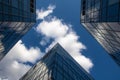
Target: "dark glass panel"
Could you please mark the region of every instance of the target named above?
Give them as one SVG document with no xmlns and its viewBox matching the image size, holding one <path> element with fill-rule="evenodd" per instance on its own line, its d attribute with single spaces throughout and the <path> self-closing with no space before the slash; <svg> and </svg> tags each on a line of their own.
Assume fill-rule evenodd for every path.
<svg viewBox="0 0 120 80">
<path fill-rule="evenodd" d="M 118 3 L 120 1 L 118 0 L 108 0 L 108 5 L 112 5 Z"/>
<path fill-rule="evenodd" d="M 109 6 L 108 9 L 108 14 L 107 12 L 108 15 L 106 16 L 111 17 L 119 16 L 118 15 L 119 4 L 114 4 L 116 5 Z M 117 20 L 116 19 L 116 21 L 117 21 Z"/>
</svg>

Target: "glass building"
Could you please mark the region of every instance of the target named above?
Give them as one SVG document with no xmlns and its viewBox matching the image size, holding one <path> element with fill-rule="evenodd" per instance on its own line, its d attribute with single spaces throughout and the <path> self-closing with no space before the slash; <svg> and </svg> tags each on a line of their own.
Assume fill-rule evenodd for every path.
<svg viewBox="0 0 120 80">
<path fill-rule="evenodd" d="M 0 61 L 8 52 L 15 44 L 27 31 L 31 28 L 36 21 L 36 10 L 35 12 L 36 6 L 36 1 L 34 0 L 0 0 Z"/>
<path fill-rule="evenodd" d="M 120 64 L 120 0 L 81 0 L 81 20 L 80 20 L 82 24 L 90 33 L 103 47 L 115 61 L 119 66 Z"/>
<path fill-rule="evenodd" d="M 42 57 L 40 61 L 25 74 L 20 80 L 95 80 L 90 76 L 91 75 L 87 73 L 73 58 L 58 44 L 56 44 L 46 55 Z"/>
</svg>

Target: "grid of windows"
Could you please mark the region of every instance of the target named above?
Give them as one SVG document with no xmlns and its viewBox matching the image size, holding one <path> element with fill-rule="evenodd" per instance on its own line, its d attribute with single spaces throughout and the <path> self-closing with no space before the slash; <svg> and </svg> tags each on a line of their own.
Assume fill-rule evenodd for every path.
<svg viewBox="0 0 120 80">
<path fill-rule="evenodd" d="M 120 65 L 120 23 L 117 23 L 113 22 L 115 23 L 82 23 L 83 25 L 94 37 L 104 48 L 110 55 L 110 56 L 114 57 L 113 58 L 117 63 L 118 64 Z"/>
<path fill-rule="evenodd" d="M 119 46 L 120 42 L 120 27 L 119 29 L 120 25 L 119 23 L 83 23 L 84 26 L 96 39 L 110 54 L 120 51 L 120 44 Z M 114 24 L 115 27 L 113 27 Z"/>
<path fill-rule="evenodd" d="M 118 0 L 81 0 L 82 5 L 81 8 L 82 6 L 81 11 L 81 22 L 85 23 L 88 22 L 115 22 L 120 21 L 120 18 L 118 17 L 120 14 L 120 1 Z"/>
<path fill-rule="evenodd" d="M 36 19 L 34 18 L 36 17 L 35 10 L 35 0 L 0 0 L 0 21 L 8 21 L 21 22 L 19 21 L 24 22 L 33 22 L 34 20 L 34 23 Z"/>
<path fill-rule="evenodd" d="M 11 48 L 26 32 L 31 28 L 34 23 L 30 23 L 18 22 L 1 22 L 0 25 L 0 61 L 2 59 Z"/>
<path fill-rule="evenodd" d="M 39 63 L 38 63 L 25 74 L 20 80 L 94 80 L 79 64 L 63 49 L 62 48 L 58 43 L 52 50 L 53 51 L 50 51 L 41 59 Z"/>
<path fill-rule="evenodd" d="M 14 45 L 27 31 L 31 28 L 36 21 L 36 15 L 35 11 L 34 11 L 36 7 L 35 8 L 36 3 L 35 2 L 37 1 L 33 0 L 0 0 L 0 61 Z"/>
<path fill-rule="evenodd" d="M 118 64 L 120 65 L 120 21 L 119 23 L 120 19 L 120 0 L 81 0 L 82 1 L 81 14 L 81 21 L 84 27 L 89 31 L 91 35 L 93 35 L 95 39 L 99 42 L 112 57 L 117 63 Z M 85 11 L 85 13 L 83 16 L 83 11 Z M 85 4 L 83 4 L 84 2 L 85 1 Z M 85 8 L 82 7 L 85 6 Z"/>
</svg>

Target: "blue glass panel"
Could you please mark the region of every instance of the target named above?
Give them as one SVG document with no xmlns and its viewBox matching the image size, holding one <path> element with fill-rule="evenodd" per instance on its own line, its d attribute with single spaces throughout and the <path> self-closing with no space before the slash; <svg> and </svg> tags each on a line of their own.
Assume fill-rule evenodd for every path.
<svg viewBox="0 0 120 80">
<path fill-rule="evenodd" d="M 108 8 L 108 17 L 111 17 L 118 16 L 118 14 L 119 4 L 114 4 L 116 5 L 113 5 L 109 7 Z M 116 19 L 116 21 L 117 21 L 117 20 Z"/>
<path fill-rule="evenodd" d="M 107 6 L 107 1 L 109 0 L 101 0 L 102 4 L 101 3 L 102 8 L 108 7 Z"/>
<path fill-rule="evenodd" d="M 108 0 L 108 5 L 112 5 L 120 2 L 118 1 L 120 0 Z"/>
</svg>

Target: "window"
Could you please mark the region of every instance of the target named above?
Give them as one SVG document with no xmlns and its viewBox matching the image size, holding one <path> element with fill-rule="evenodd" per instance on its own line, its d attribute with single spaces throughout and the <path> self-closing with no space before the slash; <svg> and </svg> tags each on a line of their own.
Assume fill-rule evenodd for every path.
<svg viewBox="0 0 120 80">
<path fill-rule="evenodd" d="M 82 15 L 85 15 L 85 11 L 82 11 Z"/>
<path fill-rule="evenodd" d="M 58 72 L 57 75 L 57 80 L 63 80 L 63 75 L 62 74 Z"/>
<path fill-rule="evenodd" d="M 86 0 L 83 0 L 82 12 L 82 15 L 85 15 L 85 10 L 86 6 L 85 8 L 86 4 Z"/>
<path fill-rule="evenodd" d="M 101 1 L 102 3 L 101 8 L 105 8 L 107 5 L 107 0 L 103 0 Z"/>
<path fill-rule="evenodd" d="M 0 2 L 4 1 L 2 2 L 9 4 L 10 2 L 10 0 L 0 0 Z"/>
<path fill-rule="evenodd" d="M 108 8 L 108 17 L 112 17 L 117 16 L 118 18 L 118 12 L 119 4 L 114 4 L 116 5 L 113 5 L 109 7 Z"/>
<path fill-rule="evenodd" d="M 35 1 L 34 0 L 30 0 L 30 12 L 33 13 L 34 13 L 34 3 Z"/>
<path fill-rule="evenodd" d="M 19 2 L 18 0 L 12 0 L 11 3 L 12 1 L 12 6 L 16 8 L 18 8 L 19 4 L 18 6 Z"/>
<path fill-rule="evenodd" d="M 119 2 L 119 0 L 107 0 L 109 1 L 108 5 L 112 5 Z"/>
<path fill-rule="evenodd" d="M 102 8 L 101 13 L 101 20 L 102 22 L 106 21 L 107 8 Z"/>
<path fill-rule="evenodd" d="M 95 4 L 95 10 L 99 10 L 100 8 L 100 1 L 97 1 Z"/>
</svg>

